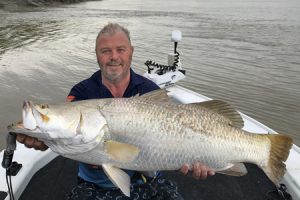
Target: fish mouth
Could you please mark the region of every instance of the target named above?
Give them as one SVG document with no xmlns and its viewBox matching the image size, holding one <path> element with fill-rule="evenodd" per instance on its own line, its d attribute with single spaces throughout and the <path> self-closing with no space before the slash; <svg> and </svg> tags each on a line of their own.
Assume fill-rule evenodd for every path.
<svg viewBox="0 0 300 200">
<path fill-rule="evenodd" d="M 38 112 L 35 108 L 34 104 L 30 101 L 24 101 L 23 105 L 22 114 L 22 121 L 8 125 L 7 129 L 9 132 L 22 133 L 31 136 L 31 135 L 36 137 L 37 136 L 36 134 L 42 132 L 38 125 L 36 118 L 36 117 L 40 117 L 35 113 L 39 113 Z"/>
<path fill-rule="evenodd" d="M 33 103 L 30 101 L 24 101 L 23 106 L 22 115 L 23 125 L 23 129 L 31 130 L 35 130 L 37 127 L 37 121 L 35 117 L 35 111 Z M 20 127 L 21 126 L 18 122 L 16 125 L 16 127 Z"/>
<path fill-rule="evenodd" d="M 34 129 L 28 129 L 25 127 L 24 126 L 23 122 L 19 122 L 11 124 L 7 127 L 7 128 L 9 132 L 14 133 L 20 134 L 19 133 L 36 138 L 39 138 L 39 140 L 44 141 L 44 142 L 50 140 L 48 135 L 44 133 L 37 127 Z"/>
<path fill-rule="evenodd" d="M 12 132 L 18 130 L 24 130 L 25 129 L 23 123 L 24 122 L 18 122 L 16 123 L 11 124 L 7 127 L 8 129 L 8 131 Z"/>
<path fill-rule="evenodd" d="M 30 101 L 24 101 L 22 111 L 22 121 L 20 122 L 14 123 L 8 126 L 8 130 L 12 132 L 17 131 L 23 132 L 24 131 L 33 131 L 37 130 L 38 126 L 37 127 L 37 122 L 34 115 L 34 107 L 32 102 Z"/>
<path fill-rule="evenodd" d="M 7 130 L 10 132 L 18 133 L 22 133 L 25 134 L 30 135 L 34 133 L 39 133 L 41 132 L 39 128 L 37 127 L 34 129 L 29 129 L 25 128 L 23 122 L 19 122 L 15 123 L 8 125 Z"/>
</svg>

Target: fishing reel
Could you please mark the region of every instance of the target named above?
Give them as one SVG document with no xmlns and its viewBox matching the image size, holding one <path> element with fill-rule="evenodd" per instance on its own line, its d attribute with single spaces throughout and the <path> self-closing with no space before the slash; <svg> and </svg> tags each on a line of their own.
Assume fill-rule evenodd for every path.
<svg viewBox="0 0 300 200">
<path fill-rule="evenodd" d="M 7 146 L 4 152 L 3 157 L 2 163 L 2 167 L 8 170 L 8 175 L 12 176 L 16 176 L 20 169 L 21 169 L 22 165 L 12 161 L 13 159 L 14 152 L 16 149 L 16 133 L 9 132 L 7 136 Z"/>
<path fill-rule="evenodd" d="M 9 132 L 7 136 L 7 146 L 3 154 L 2 167 L 6 169 L 6 180 L 8 188 L 8 192 L 10 197 L 10 199 L 14 200 L 13 189 L 12 187 L 11 176 L 16 176 L 21 168 L 22 168 L 22 164 L 16 163 L 18 162 L 13 162 L 13 158 L 14 152 L 16 149 L 16 133 Z"/>
<path fill-rule="evenodd" d="M 14 153 L 14 152 L 16 149 L 16 134 L 14 133 L 8 133 L 7 138 L 7 146 L 5 150 L 3 155 L 2 166 L 3 168 L 7 169 L 12 165 L 12 161 Z"/>
</svg>

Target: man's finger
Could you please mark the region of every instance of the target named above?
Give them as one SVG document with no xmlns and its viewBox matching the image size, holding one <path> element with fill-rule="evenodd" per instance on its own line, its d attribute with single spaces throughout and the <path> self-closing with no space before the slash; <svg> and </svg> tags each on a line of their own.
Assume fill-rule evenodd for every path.
<svg viewBox="0 0 300 200">
<path fill-rule="evenodd" d="M 186 175 L 187 174 L 189 170 L 189 166 L 186 164 L 184 165 L 180 168 L 180 172 Z"/>
<path fill-rule="evenodd" d="M 25 143 L 24 142 L 26 138 L 26 136 L 22 134 L 17 134 L 16 140 L 21 143 Z"/>
<path fill-rule="evenodd" d="M 200 177 L 199 178 L 203 180 L 205 180 L 206 179 L 208 174 L 208 171 L 207 167 L 202 165 L 200 168 L 201 173 L 200 171 Z"/>
<path fill-rule="evenodd" d="M 33 147 L 35 150 L 39 150 L 44 151 L 48 149 L 48 145 L 47 147 L 42 141 L 36 140 L 35 139 L 33 146 Z"/>
<path fill-rule="evenodd" d="M 31 137 L 26 137 L 25 142 L 24 140 L 24 145 L 29 148 L 32 148 L 34 145 L 34 143 L 36 139 Z"/>
<path fill-rule="evenodd" d="M 208 170 L 208 175 L 210 176 L 214 176 L 215 174 L 215 172 L 210 170 L 209 172 Z"/>
<path fill-rule="evenodd" d="M 202 171 L 201 173 L 201 168 L 199 163 L 194 163 L 193 166 L 193 177 L 196 179 L 200 179 L 201 175 Z"/>
</svg>

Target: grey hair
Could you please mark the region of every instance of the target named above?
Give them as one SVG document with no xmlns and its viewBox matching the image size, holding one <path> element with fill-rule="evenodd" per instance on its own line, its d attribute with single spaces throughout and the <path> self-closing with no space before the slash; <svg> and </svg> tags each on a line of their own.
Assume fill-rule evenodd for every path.
<svg viewBox="0 0 300 200">
<path fill-rule="evenodd" d="M 130 44 L 131 44 L 130 33 L 126 28 L 116 23 L 109 23 L 103 27 L 98 34 L 97 39 L 96 37 L 96 42 L 100 36 L 105 35 L 113 35 L 118 32 L 124 32 L 127 37 Z"/>
</svg>

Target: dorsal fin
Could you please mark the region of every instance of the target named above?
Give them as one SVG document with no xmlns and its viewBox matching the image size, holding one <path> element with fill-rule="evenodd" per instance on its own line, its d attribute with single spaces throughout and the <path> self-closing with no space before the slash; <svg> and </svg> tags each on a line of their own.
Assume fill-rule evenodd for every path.
<svg viewBox="0 0 300 200">
<path fill-rule="evenodd" d="M 153 91 L 152 91 L 148 93 L 144 94 L 140 96 L 139 97 L 139 98 L 143 98 L 144 100 L 154 102 L 161 103 L 165 103 L 172 102 L 172 99 L 167 95 L 167 91 L 164 89 L 158 89 Z"/>
<path fill-rule="evenodd" d="M 206 108 L 223 116 L 230 121 L 230 125 L 235 127 L 238 128 L 243 128 L 244 124 L 244 122 L 241 116 L 232 106 L 225 102 L 220 100 L 211 100 L 207 101 L 198 103 L 191 103 L 194 105 L 201 106 L 202 108 Z"/>
</svg>

